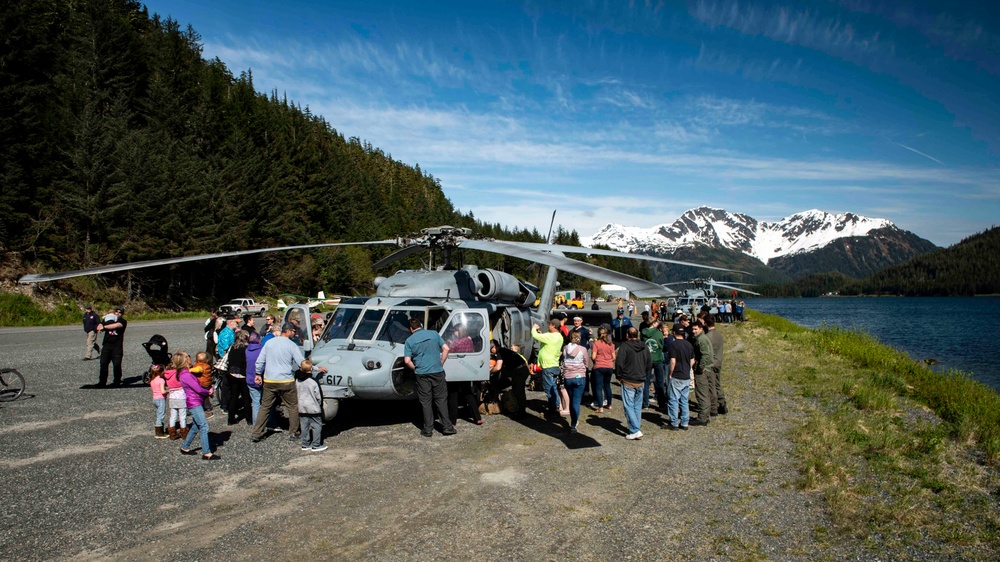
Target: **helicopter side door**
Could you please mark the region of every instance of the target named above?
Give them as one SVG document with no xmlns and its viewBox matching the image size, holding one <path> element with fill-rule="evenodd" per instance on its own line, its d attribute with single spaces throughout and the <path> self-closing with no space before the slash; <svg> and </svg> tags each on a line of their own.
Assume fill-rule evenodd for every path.
<svg viewBox="0 0 1000 562">
<path fill-rule="evenodd" d="M 313 348 L 313 340 L 311 336 L 310 317 L 311 315 L 309 306 L 305 304 L 294 304 L 288 306 L 282 319 L 282 325 L 289 323 L 297 326 L 296 334 L 291 338 L 301 349 L 304 355 L 308 356 L 311 352 Z"/>
<path fill-rule="evenodd" d="M 449 354 L 444 366 L 447 380 L 452 382 L 459 381 L 480 381 L 489 379 L 489 346 L 488 319 L 485 312 L 481 310 L 461 310 L 452 312 L 440 334 L 449 348 Z"/>
</svg>

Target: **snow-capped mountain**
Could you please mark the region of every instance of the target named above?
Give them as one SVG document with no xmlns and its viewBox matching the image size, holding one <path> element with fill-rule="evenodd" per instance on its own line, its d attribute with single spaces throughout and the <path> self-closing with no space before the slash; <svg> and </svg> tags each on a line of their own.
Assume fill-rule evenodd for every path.
<svg viewBox="0 0 1000 562">
<path fill-rule="evenodd" d="M 639 253 L 671 253 L 682 247 L 704 246 L 734 250 L 756 258 L 767 265 L 770 259 L 812 252 L 822 248 L 839 239 L 864 236 L 884 228 L 899 230 L 892 222 L 886 219 L 865 217 L 851 213 L 835 214 L 813 209 L 795 214 L 776 222 L 762 222 L 742 213 L 730 213 L 722 209 L 700 207 L 686 212 L 670 225 L 665 224 L 648 229 L 609 224 L 588 239 L 581 240 L 586 245 L 602 244 L 620 251 Z"/>
</svg>

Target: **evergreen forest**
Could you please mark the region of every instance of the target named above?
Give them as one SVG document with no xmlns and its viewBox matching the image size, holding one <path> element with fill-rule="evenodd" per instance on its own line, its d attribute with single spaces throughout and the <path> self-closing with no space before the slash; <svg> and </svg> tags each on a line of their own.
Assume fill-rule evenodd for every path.
<svg viewBox="0 0 1000 562">
<path fill-rule="evenodd" d="M 881 294 L 911 296 L 962 296 L 1000 294 L 1000 227 L 995 227 L 966 238 L 954 246 L 917 257 L 899 265 L 887 268 L 865 279 L 850 283 L 842 289 L 841 294 L 853 295 L 866 294 Z"/>
<path fill-rule="evenodd" d="M 335 130 L 325 119 L 275 91 L 265 95 L 256 90 L 250 70 L 235 74 L 219 60 L 203 60 L 200 35 L 192 28 L 150 13 L 134 0 L 3 0 L 0 21 L 0 274 L 9 281 L 27 272 L 79 269 L 107 264 L 278 246 L 388 239 L 434 225 L 470 226 L 479 236 L 541 242 L 545 234 L 481 223 L 470 213 L 459 213 L 443 193 L 439 180 L 416 164 L 403 163 L 359 138 Z M 174 265 L 64 281 L 67 288 L 91 292 L 112 286 L 123 288 L 128 297 L 167 307 L 210 305 L 240 295 L 330 292 L 365 295 L 371 291 L 371 264 L 394 249 L 351 247 L 263 254 Z M 466 252 L 466 261 L 532 278 L 528 263 L 504 256 Z M 648 267 L 633 260 L 593 260 L 649 279 Z M 557 230 L 556 243 L 579 244 L 577 233 Z M 564 277 L 562 286 L 594 289 L 597 284 Z M 397 266 L 420 266 L 418 257 L 411 261 Z"/>
</svg>

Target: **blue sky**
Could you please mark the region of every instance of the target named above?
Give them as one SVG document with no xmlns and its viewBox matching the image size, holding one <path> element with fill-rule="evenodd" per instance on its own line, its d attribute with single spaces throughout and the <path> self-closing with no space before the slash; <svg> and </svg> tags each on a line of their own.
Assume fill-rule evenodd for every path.
<svg viewBox="0 0 1000 562">
<path fill-rule="evenodd" d="M 146 3 L 151 11 L 191 25 L 202 36 L 205 58 L 219 57 L 235 73 L 251 68 L 258 90 L 276 91 L 321 116 L 345 136 L 365 139 L 398 159 L 434 174 L 455 206 L 484 220 L 545 231 L 553 208 L 559 223 L 587 237 L 608 222 L 645 227 L 671 222 L 687 209 L 707 204 L 770 221 L 811 208 L 885 218 L 941 246 L 1000 223 L 1000 13 L 994 2 L 887 2 L 856 0 L 778 3 L 736 0 L 563 2 L 417 1 L 348 2 L 291 0 L 282 2 L 157 0 Z"/>
</svg>

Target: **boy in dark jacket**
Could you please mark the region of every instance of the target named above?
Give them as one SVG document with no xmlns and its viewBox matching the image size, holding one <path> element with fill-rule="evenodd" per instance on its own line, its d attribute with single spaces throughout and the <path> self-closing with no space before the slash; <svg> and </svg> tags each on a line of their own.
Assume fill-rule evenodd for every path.
<svg viewBox="0 0 1000 562">
<path fill-rule="evenodd" d="M 625 439 L 633 440 L 640 439 L 643 435 L 640 430 L 643 388 L 647 375 L 652 369 L 652 362 L 649 350 L 639 339 L 638 330 L 634 327 L 628 327 L 626 334 L 626 340 L 618 349 L 615 364 L 615 373 L 622 385 L 621 390 L 627 425 L 629 432 Z"/>
</svg>

